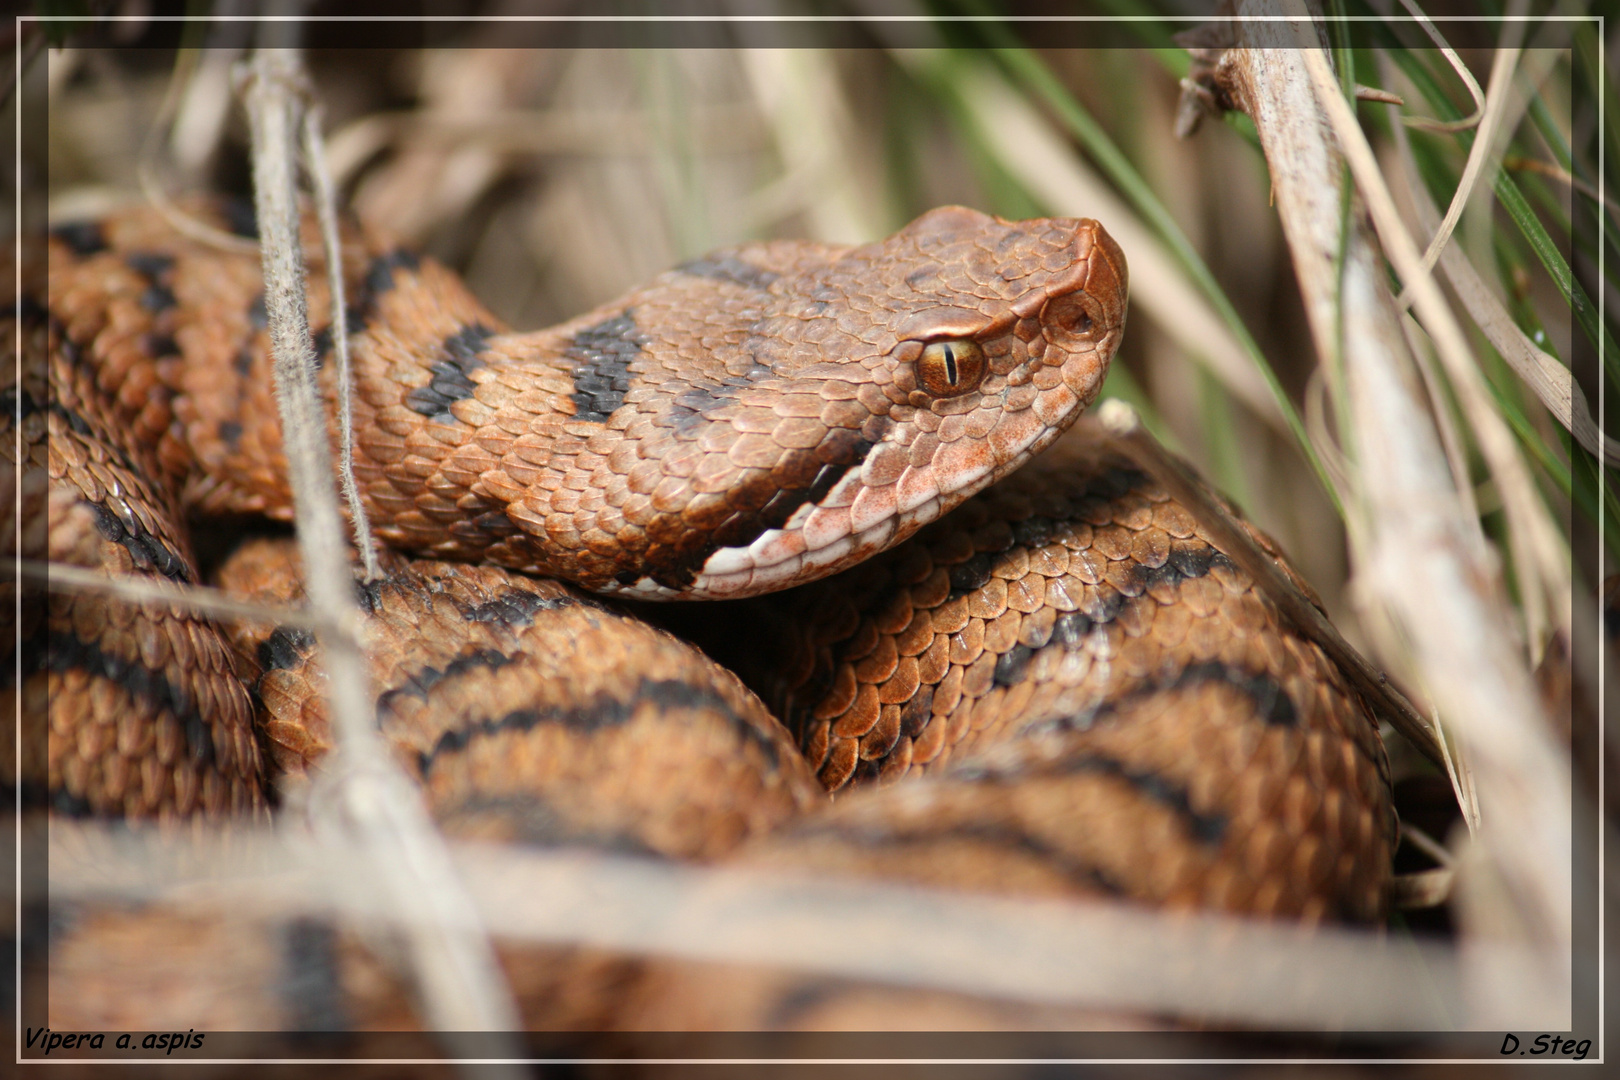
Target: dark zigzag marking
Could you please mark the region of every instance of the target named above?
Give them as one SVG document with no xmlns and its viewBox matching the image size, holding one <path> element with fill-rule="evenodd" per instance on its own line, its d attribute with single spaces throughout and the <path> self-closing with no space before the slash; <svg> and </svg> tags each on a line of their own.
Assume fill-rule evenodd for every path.
<svg viewBox="0 0 1620 1080">
<path fill-rule="evenodd" d="M 1214 846 L 1220 843 L 1229 824 L 1224 814 L 1199 812 L 1193 808 L 1187 789 L 1166 779 L 1153 770 L 1135 769 L 1114 757 L 1097 751 L 1083 751 L 1054 761 L 1036 764 L 1020 763 L 1008 766 L 964 764 L 952 772 L 952 779 L 999 784 L 1015 784 L 1034 777 L 1048 778 L 1075 775 L 1105 776 L 1123 781 L 1153 802 L 1168 809 L 1188 824 L 1190 833 L 1203 844 Z"/>
<path fill-rule="evenodd" d="M 315 638 L 312 632 L 298 627 L 282 626 L 276 628 L 257 648 L 257 658 L 262 669 L 266 671 L 281 669 L 292 670 L 302 664 L 315 644 Z"/>
<path fill-rule="evenodd" d="M 426 703 L 433 687 L 447 679 L 452 679 L 473 670 L 493 671 L 513 663 L 515 659 L 490 648 L 484 648 L 453 660 L 442 669 L 427 665 L 403 677 L 398 685 L 379 695 L 374 708 L 380 720 L 385 713 L 393 711 L 395 702 L 403 696 L 413 696 Z"/>
<path fill-rule="evenodd" d="M 1016 645 L 998 659 L 994 674 L 994 683 L 1005 686 L 1016 686 L 1026 675 L 1029 662 L 1039 649 L 1051 646 L 1070 648 L 1079 646 L 1094 629 L 1112 623 L 1132 598 L 1113 589 L 1098 589 L 1097 599 L 1088 610 L 1065 613 L 1055 619 L 1051 638 L 1042 646 Z M 1225 555 L 1212 548 L 1200 551 L 1175 553 L 1161 567 L 1151 568 L 1139 563 L 1132 566 L 1132 576 L 1146 590 L 1160 584 L 1172 584 L 1206 575 L 1216 566 L 1234 567 Z M 974 563 L 972 569 L 962 571 L 962 580 L 979 580 L 978 589 L 989 580 L 994 564 L 989 558 L 979 565 L 983 553 L 952 569 L 953 586 L 957 578 L 957 571 Z M 973 590 L 968 588 L 959 593 L 953 588 L 952 598 Z"/>
<path fill-rule="evenodd" d="M 147 471 L 137 466 L 124 448 L 108 441 L 95 431 L 84 417 L 58 400 L 50 400 L 47 406 L 48 412 L 57 416 L 65 422 L 71 430 L 82 437 L 96 441 L 96 445 L 114 457 L 119 465 L 137 480 L 143 480 L 148 475 Z"/>
<path fill-rule="evenodd" d="M 1119 695 L 1073 716 L 1040 725 L 1040 730 L 1085 730 L 1101 719 L 1145 698 L 1159 694 L 1214 684 L 1229 686 L 1251 699 L 1256 711 L 1268 726 L 1293 727 L 1299 723 L 1299 711 L 1285 688 L 1266 673 L 1252 673 L 1220 661 L 1202 661 L 1146 681 Z"/>
<path fill-rule="evenodd" d="M 1016 849 L 1056 867 L 1070 880 L 1115 896 L 1125 896 L 1126 888 L 1092 863 L 1082 861 L 1023 830 L 1006 825 L 976 824 L 952 826 L 942 833 L 911 834 L 889 831 L 880 826 L 851 828 L 836 822 L 825 822 L 797 828 L 791 836 L 825 836 L 852 841 L 864 848 L 891 848 L 923 846 L 956 839 L 965 839 L 986 844 L 995 849 Z M 966 774 L 952 773 L 950 780 L 962 779 Z"/>
<path fill-rule="evenodd" d="M 394 287 L 394 271 L 398 269 L 417 270 L 420 265 L 420 259 L 416 254 L 405 249 L 398 249 L 373 259 L 368 269 L 364 282 L 367 304 L 374 302 L 376 298 Z"/>
<path fill-rule="evenodd" d="M 514 628 L 520 628 L 531 624 L 535 615 L 542 611 L 553 611 L 575 606 L 598 606 L 569 595 L 548 598 L 520 589 L 514 589 L 481 604 L 463 608 L 460 612 L 465 620 L 473 622 L 498 622 Z"/>
<path fill-rule="evenodd" d="M 425 779 L 440 755 L 459 752 L 478 739 L 506 732 L 526 732 L 545 724 L 559 724 L 572 731 L 591 732 L 627 723 L 641 704 L 651 704 L 664 711 L 677 708 L 715 710 L 727 719 L 734 732 L 763 751 L 775 768 L 780 766 L 780 748 L 747 720 L 733 711 L 729 704 L 712 690 L 676 680 L 642 680 L 623 696 L 600 695 L 578 708 L 553 707 L 514 710 L 497 719 L 484 718 L 472 721 L 466 727 L 444 732 L 429 751 L 417 755 L 419 768 Z"/>
<path fill-rule="evenodd" d="M 540 847 L 585 846 L 593 850 L 662 858 L 666 857 L 632 831 L 582 824 L 557 807 L 556 803 L 531 792 L 494 794 L 473 793 L 456 802 L 439 802 L 434 813 L 441 824 L 453 827 L 473 818 L 491 815 L 513 831 L 516 842 Z"/>
<path fill-rule="evenodd" d="M 107 250 L 109 246 L 101 224 L 95 221 L 73 221 L 50 228 L 50 235 L 67 245 L 74 254 L 80 257 L 87 257 Z"/>
<path fill-rule="evenodd" d="M 193 576 L 183 560 L 165 545 L 163 541 L 146 530 L 136 518 L 133 527 L 103 505 L 81 498 L 81 503 L 89 508 L 98 532 L 105 540 L 122 545 L 140 570 L 157 572 L 170 580 L 182 583 L 192 583 Z"/>
</svg>

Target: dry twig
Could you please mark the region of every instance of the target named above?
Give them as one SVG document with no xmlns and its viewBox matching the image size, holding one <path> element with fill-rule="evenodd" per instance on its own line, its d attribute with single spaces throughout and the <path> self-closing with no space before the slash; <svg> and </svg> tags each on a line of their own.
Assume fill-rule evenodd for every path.
<svg viewBox="0 0 1620 1080">
<path fill-rule="evenodd" d="M 1381 932 L 1291 925 L 1186 911 L 1173 917 L 1125 904 L 1010 898 L 859 880 L 692 866 L 585 851 L 563 852 L 457 843 L 450 851 L 477 904 L 476 917 L 505 940 L 593 947 L 629 954 L 757 965 L 813 974 L 1054 1005 L 1188 1017 L 1257 1027 L 1350 1030 L 1452 1030 L 1473 1024 L 1457 955 L 1446 947 L 1390 938 Z M 364 851 L 282 832 L 256 831 L 198 845 L 149 832 L 117 831 L 76 823 L 51 833 L 54 896 L 209 902 L 238 917 L 331 914 L 366 923 L 407 924 L 416 914 L 382 902 L 352 874 Z M 1556 1030 L 1561 1006 L 1551 999 L 1524 1001 L 1518 1023 Z M 1509 974 L 1528 975 L 1537 956 L 1505 945 L 1490 955 Z"/>
<path fill-rule="evenodd" d="M 1510 981 L 1486 962 L 1476 969 L 1479 1016 L 1503 1022 L 1536 997 L 1569 1001 L 1570 868 L 1548 853 L 1570 851 L 1570 771 L 1552 743 L 1499 586 L 1495 563 L 1476 522 L 1463 514 L 1427 410 L 1413 392 L 1403 340 L 1370 232 L 1354 217 L 1349 235 L 1339 233 L 1343 150 L 1391 260 L 1413 292 L 1415 305 L 1455 383 L 1467 386 L 1469 358 L 1460 330 L 1399 221 L 1374 161 L 1301 4 L 1246 0 L 1239 12 L 1295 22 L 1243 22 L 1241 44 L 1224 62 L 1234 98 L 1244 104 L 1260 135 L 1319 353 L 1328 363 L 1343 355 L 1356 459 L 1362 472 L 1350 528 L 1360 596 L 1389 612 L 1406 637 L 1412 671 L 1471 752 L 1484 812 L 1479 838 L 1480 863 L 1464 870 L 1461 893 L 1480 886 L 1466 870 L 1499 879 L 1512 903 L 1489 912 L 1463 905 L 1473 919 L 1468 948 L 1477 949 L 1485 920 L 1507 918 L 1496 932 L 1544 951 L 1535 980 Z M 1487 418 L 1476 432 L 1501 480 L 1515 465 Z M 1340 341 L 1340 327 L 1358 331 Z"/>
<path fill-rule="evenodd" d="M 298 53 L 285 49 L 260 49 L 242 78 L 254 143 L 254 183 L 278 401 L 298 520 L 298 536 L 309 600 L 323 620 L 341 629 L 321 638 L 330 712 L 338 742 L 336 767 L 322 774 L 331 778 L 333 803 L 340 811 L 329 824 L 352 829 L 362 841 L 358 865 L 367 867 L 392 903 L 416 915 L 410 947 L 430 1026 L 445 1032 L 514 1030 L 517 1014 L 491 950 L 418 793 L 381 744 L 373 724 L 368 675 L 359 642 L 359 618 L 326 444 L 327 437 L 313 375 L 314 350 L 308 327 L 293 166 L 299 102 L 307 92 Z"/>
</svg>

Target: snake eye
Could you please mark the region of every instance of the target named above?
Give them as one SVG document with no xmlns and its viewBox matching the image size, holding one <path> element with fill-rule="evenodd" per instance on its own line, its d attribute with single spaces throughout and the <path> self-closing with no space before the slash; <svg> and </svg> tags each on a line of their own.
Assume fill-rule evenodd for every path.
<svg viewBox="0 0 1620 1080">
<path fill-rule="evenodd" d="M 981 383 L 987 367 L 983 350 L 976 341 L 964 339 L 928 343 L 916 364 L 918 381 L 924 391 L 934 398 L 950 398 L 970 392 Z"/>
</svg>

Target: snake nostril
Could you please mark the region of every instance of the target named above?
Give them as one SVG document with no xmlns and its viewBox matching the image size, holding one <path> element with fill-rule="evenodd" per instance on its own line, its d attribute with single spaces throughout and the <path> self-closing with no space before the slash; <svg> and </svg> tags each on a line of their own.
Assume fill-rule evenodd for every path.
<svg viewBox="0 0 1620 1080">
<path fill-rule="evenodd" d="M 1048 301 L 1041 321 L 1050 329 L 1055 330 L 1062 335 L 1084 336 L 1090 334 L 1093 328 L 1093 317 L 1077 294 L 1071 294 Z"/>
</svg>

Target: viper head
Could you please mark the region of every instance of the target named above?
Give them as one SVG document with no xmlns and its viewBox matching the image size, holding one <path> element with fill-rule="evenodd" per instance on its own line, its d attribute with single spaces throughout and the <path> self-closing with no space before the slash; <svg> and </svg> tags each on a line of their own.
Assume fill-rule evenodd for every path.
<svg viewBox="0 0 1620 1080">
<path fill-rule="evenodd" d="M 659 586 L 663 595 L 747 596 L 821 577 L 890 546 L 1027 460 L 1061 434 L 1096 396 L 1124 330 L 1127 290 L 1125 257 L 1100 225 L 1088 219 L 1038 219 L 1013 223 L 958 206 L 932 210 L 885 240 L 854 248 L 776 241 L 717 252 L 664 279 L 659 306 L 689 312 L 710 378 L 695 392 L 671 395 L 683 413 L 668 432 L 671 446 L 689 442 L 702 458 L 692 470 L 695 491 L 684 515 L 721 521 L 715 541 L 687 546 Z M 695 312 L 700 295 L 716 314 Z M 697 348 L 670 338 L 665 349 Z"/>
</svg>

